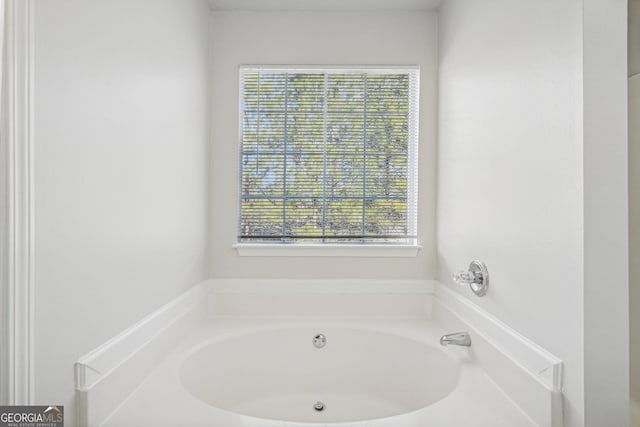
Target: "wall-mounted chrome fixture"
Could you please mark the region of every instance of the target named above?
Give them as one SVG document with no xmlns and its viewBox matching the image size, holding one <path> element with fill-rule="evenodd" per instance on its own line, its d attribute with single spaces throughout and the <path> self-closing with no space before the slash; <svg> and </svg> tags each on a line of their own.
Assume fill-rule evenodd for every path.
<svg viewBox="0 0 640 427">
<path fill-rule="evenodd" d="M 321 334 L 318 334 L 314 336 L 313 341 L 313 345 L 317 348 L 323 348 L 326 344 L 326 339 L 325 335 Z"/>
<path fill-rule="evenodd" d="M 470 336 L 468 332 L 459 332 L 450 334 L 443 335 L 440 339 L 440 344 L 444 346 L 450 345 L 467 346 L 471 346 L 471 340 Z"/>
<path fill-rule="evenodd" d="M 486 266 L 482 261 L 474 260 L 469 265 L 468 271 L 459 271 L 453 274 L 453 280 L 460 285 L 469 285 L 471 289 L 476 295 L 480 297 L 486 294 L 489 283 L 489 274 Z"/>
</svg>

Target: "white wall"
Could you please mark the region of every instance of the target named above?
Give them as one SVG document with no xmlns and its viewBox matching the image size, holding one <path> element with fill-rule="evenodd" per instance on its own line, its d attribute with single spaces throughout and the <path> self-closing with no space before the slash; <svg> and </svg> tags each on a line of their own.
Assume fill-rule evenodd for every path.
<svg viewBox="0 0 640 427">
<path fill-rule="evenodd" d="M 434 218 L 435 186 L 435 116 L 436 94 L 437 34 L 436 14 L 427 11 L 365 12 L 360 11 L 266 12 L 217 11 L 212 14 L 211 25 L 213 96 L 212 115 L 211 212 L 212 224 L 211 233 L 212 277 L 252 277 L 325 278 L 330 277 L 423 278 L 434 277 L 434 260 L 435 231 Z M 424 247 L 417 258 L 267 258 L 239 257 L 232 247 L 237 237 L 238 139 L 238 67 L 242 64 L 362 65 L 415 64 L 421 65 L 421 90 L 419 188 L 419 238 Z"/>
<path fill-rule="evenodd" d="M 630 269 L 630 358 L 631 398 L 635 401 L 636 405 L 640 405 L 640 265 L 637 261 L 640 257 L 640 119 L 640 73 L 629 79 L 629 163 L 630 167 L 629 180 L 629 193 L 630 245 L 629 249 Z M 637 423 L 637 427 L 640 427 L 640 407 L 639 407 Z"/>
<path fill-rule="evenodd" d="M 630 245 L 629 249 L 630 269 L 630 360 L 631 396 L 636 406 L 636 426 L 640 427 L 640 264 L 633 261 L 640 259 L 640 119 L 640 0 L 630 0 L 629 5 L 629 44 L 628 48 L 629 66 L 629 204 Z"/>
<path fill-rule="evenodd" d="M 583 0 L 583 150 L 584 236 L 584 374 L 585 426 L 590 427 L 613 425 L 623 427 L 629 425 L 629 334 L 628 181 L 627 32 L 627 2 L 623 0 Z"/>
<path fill-rule="evenodd" d="M 629 75 L 640 73 L 640 0 L 629 0 L 628 5 L 629 21 L 628 19 L 629 29 L 628 39 L 629 47 Z"/>
<path fill-rule="evenodd" d="M 208 8 L 205 0 L 38 0 L 36 4 L 35 143 L 36 265 L 35 371 L 37 404 L 65 404 L 66 425 L 73 426 L 73 361 L 207 276 L 207 224 Z"/>
<path fill-rule="evenodd" d="M 475 258 L 486 260 L 492 279 L 488 295 L 476 302 L 565 361 L 565 420 L 567 426 L 628 425 L 628 335 L 627 167 L 626 52 L 626 2 L 605 0 L 531 1 L 495 0 L 446 0 L 441 10 L 438 209 L 438 278 L 468 296 L 470 291 L 451 285 L 450 274 Z"/>
<path fill-rule="evenodd" d="M 581 115 L 582 83 L 581 1 L 446 0 L 441 8 L 438 175 L 438 278 L 562 359 L 566 364 L 565 389 L 567 426 L 583 426 L 582 295 L 582 129 Z M 452 284 L 451 275 L 477 257 L 487 263 L 491 279 L 490 289 L 485 297 L 478 299 L 467 289 Z"/>
</svg>

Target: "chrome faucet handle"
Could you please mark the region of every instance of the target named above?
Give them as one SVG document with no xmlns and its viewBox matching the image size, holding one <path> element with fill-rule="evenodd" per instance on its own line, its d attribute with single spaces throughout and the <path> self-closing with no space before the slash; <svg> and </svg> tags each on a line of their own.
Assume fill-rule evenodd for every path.
<svg viewBox="0 0 640 427">
<path fill-rule="evenodd" d="M 482 261 L 474 260 L 469 265 L 468 271 L 458 271 L 453 274 L 453 278 L 454 282 L 464 286 L 464 285 L 468 285 L 475 294 L 480 297 L 485 295 L 488 287 L 489 274 L 486 266 Z"/>
<path fill-rule="evenodd" d="M 478 277 L 473 272 L 469 271 L 458 271 L 453 274 L 453 280 L 457 283 L 461 285 L 467 285 L 473 283 L 475 283 L 478 279 Z"/>
</svg>

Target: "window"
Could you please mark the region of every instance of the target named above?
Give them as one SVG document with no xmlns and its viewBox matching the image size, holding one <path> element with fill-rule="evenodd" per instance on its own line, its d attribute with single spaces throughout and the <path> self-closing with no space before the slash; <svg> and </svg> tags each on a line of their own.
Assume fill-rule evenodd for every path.
<svg viewBox="0 0 640 427">
<path fill-rule="evenodd" d="M 418 69 L 315 69 L 259 67 L 240 67 L 240 209 L 238 242 L 243 243 L 396 244 L 413 245 L 417 243 L 417 205 Z"/>
</svg>

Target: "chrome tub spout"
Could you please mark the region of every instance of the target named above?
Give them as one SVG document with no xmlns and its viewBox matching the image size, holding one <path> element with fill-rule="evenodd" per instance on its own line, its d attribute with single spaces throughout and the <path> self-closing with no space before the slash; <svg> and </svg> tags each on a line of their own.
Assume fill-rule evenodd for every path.
<svg viewBox="0 0 640 427">
<path fill-rule="evenodd" d="M 450 334 L 443 335 L 440 339 L 440 344 L 444 346 L 449 345 L 467 346 L 471 346 L 471 340 L 470 336 L 468 332 L 459 332 Z"/>
</svg>

